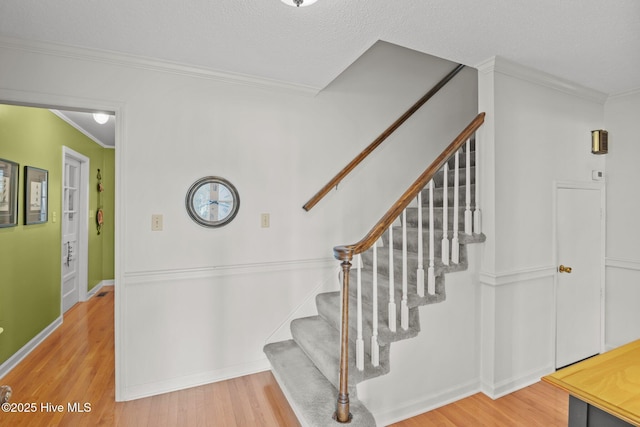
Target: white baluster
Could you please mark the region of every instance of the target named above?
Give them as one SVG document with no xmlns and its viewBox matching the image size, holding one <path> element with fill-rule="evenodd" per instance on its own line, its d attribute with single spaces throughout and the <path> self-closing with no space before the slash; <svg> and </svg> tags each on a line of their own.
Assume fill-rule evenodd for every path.
<svg viewBox="0 0 640 427">
<path fill-rule="evenodd" d="M 408 272 L 407 241 L 406 208 L 402 214 L 402 285 L 401 315 L 401 325 L 402 329 L 407 330 L 408 328 L 408 301 L 407 297 L 408 293 Z"/>
<path fill-rule="evenodd" d="M 388 230 L 389 243 L 388 247 L 389 253 L 388 266 L 389 272 L 389 292 L 388 315 L 388 323 L 390 331 L 395 332 L 396 330 L 396 305 L 395 300 L 394 277 L 394 268 L 393 233 L 393 225 L 392 223 Z"/>
<path fill-rule="evenodd" d="M 475 208 L 473 216 L 474 218 L 474 227 L 473 229 L 474 233 L 478 234 L 482 233 L 481 211 L 479 201 L 480 203 L 480 191 L 479 164 L 479 160 L 478 156 L 479 154 L 477 137 L 475 143 L 475 204 Z"/>
<path fill-rule="evenodd" d="M 454 197 L 453 220 L 453 235 L 451 243 L 451 259 L 453 263 L 458 264 L 459 262 L 459 240 L 458 236 L 459 230 L 458 220 L 459 202 L 459 151 L 456 151 L 455 155 L 454 170 Z"/>
<path fill-rule="evenodd" d="M 422 212 L 422 202 L 421 191 L 417 195 L 418 213 L 418 256 L 417 279 L 417 293 L 420 297 L 424 296 L 425 283 L 425 279 L 423 261 L 423 235 Z"/>
<path fill-rule="evenodd" d="M 464 215 L 465 223 L 465 234 L 472 235 L 472 213 L 470 208 L 471 206 L 471 160 L 470 153 L 471 147 L 470 138 L 466 144 L 466 196 L 465 200 L 466 202 L 465 217 Z"/>
<path fill-rule="evenodd" d="M 377 265 L 377 241 L 373 248 L 373 265 L 372 300 L 373 311 L 372 314 L 372 328 L 373 328 L 371 340 L 371 363 L 376 368 L 379 364 L 379 347 L 377 337 L 378 339 L 378 297 Z"/>
<path fill-rule="evenodd" d="M 434 220 L 434 208 L 433 193 L 434 183 L 432 179 L 429 184 L 429 264 L 428 273 L 427 292 L 431 295 L 435 295 L 435 248 L 434 250 L 435 243 Z"/>
<path fill-rule="evenodd" d="M 360 253 L 357 256 L 357 328 L 356 351 L 356 368 L 361 371 L 364 369 L 364 346 L 362 326 L 363 319 L 362 314 L 362 259 Z"/>
<path fill-rule="evenodd" d="M 442 248 L 442 254 L 441 258 L 444 265 L 449 265 L 449 254 L 450 250 L 448 234 L 448 173 L 449 169 L 447 160 L 444 166 L 443 199 L 443 236 L 441 244 Z"/>
</svg>

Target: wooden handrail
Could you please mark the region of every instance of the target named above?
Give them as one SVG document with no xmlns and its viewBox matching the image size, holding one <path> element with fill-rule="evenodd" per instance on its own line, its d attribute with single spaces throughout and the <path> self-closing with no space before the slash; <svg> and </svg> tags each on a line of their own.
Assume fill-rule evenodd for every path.
<svg viewBox="0 0 640 427">
<path fill-rule="evenodd" d="M 336 259 L 343 261 L 350 261 L 354 255 L 362 253 L 371 247 L 382 235 L 409 204 L 443 166 L 446 162 L 484 122 L 485 113 L 483 112 L 476 116 L 473 120 L 433 162 L 405 192 L 378 222 L 365 237 L 355 244 L 346 245 L 342 245 L 334 247 L 334 255 Z"/>
<path fill-rule="evenodd" d="M 390 126 L 384 131 L 367 147 L 346 166 L 306 203 L 303 207 L 304 211 L 308 211 L 312 208 L 335 187 L 360 163 L 409 118 L 445 85 L 459 72 L 466 66 L 459 64 L 456 68 L 449 73 L 428 92 L 421 98 Z"/>
</svg>

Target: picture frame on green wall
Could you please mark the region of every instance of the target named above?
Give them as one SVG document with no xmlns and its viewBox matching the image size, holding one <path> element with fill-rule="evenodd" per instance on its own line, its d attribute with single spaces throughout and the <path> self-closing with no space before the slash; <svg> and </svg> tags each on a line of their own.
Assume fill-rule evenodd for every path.
<svg viewBox="0 0 640 427">
<path fill-rule="evenodd" d="M 25 175 L 24 188 L 25 192 L 24 203 L 24 221 L 25 225 L 45 223 L 48 221 L 48 171 L 30 166 L 25 166 Z"/>
<path fill-rule="evenodd" d="M 18 190 L 19 168 L 19 164 L 5 159 L 0 159 L 0 228 L 17 226 L 18 210 Z"/>
</svg>

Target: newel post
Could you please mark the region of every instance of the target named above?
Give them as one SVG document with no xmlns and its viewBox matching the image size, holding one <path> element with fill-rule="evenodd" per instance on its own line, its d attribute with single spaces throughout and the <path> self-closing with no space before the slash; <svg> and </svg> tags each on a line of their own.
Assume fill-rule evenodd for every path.
<svg viewBox="0 0 640 427">
<path fill-rule="evenodd" d="M 349 281 L 352 255 L 352 251 L 347 248 L 341 248 L 335 251 L 336 258 L 342 261 L 341 265 L 342 269 L 342 296 L 341 341 L 340 357 L 339 378 L 339 389 L 337 401 L 336 411 L 333 418 L 340 423 L 347 423 L 351 421 L 352 417 L 349 406 L 350 406 L 348 386 L 349 367 L 348 369 L 349 353 Z"/>
</svg>

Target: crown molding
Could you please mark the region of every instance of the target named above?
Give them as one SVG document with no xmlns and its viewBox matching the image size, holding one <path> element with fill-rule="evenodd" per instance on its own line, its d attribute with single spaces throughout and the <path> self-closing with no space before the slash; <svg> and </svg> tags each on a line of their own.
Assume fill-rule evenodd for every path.
<svg viewBox="0 0 640 427">
<path fill-rule="evenodd" d="M 614 94 L 608 97 L 608 100 L 623 98 L 629 96 L 639 95 L 640 93 L 640 88 L 639 88 L 631 90 L 615 94 Z"/>
<path fill-rule="evenodd" d="M 115 149 L 115 146 L 108 146 L 101 142 L 98 138 L 93 135 L 88 131 L 78 124 L 71 120 L 63 114 L 57 109 L 49 109 L 49 111 L 68 124 L 90 139 L 97 144 L 104 148 L 109 149 Z"/>
<path fill-rule="evenodd" d="M 555 76 L 551 74 L 530 68 L 499 56 L 494 56 L 476 65 L 479 72 L 487 74 L 493 72 L 513 77 L 556 90 L 575 96 L 602 104 L 607 100 L 608 94 L 589 88 L 568 80 Z"/>
<path fill-rule="evenodd" d="M 321 88 L 284 82 L 237 73 L 226 72 L 169 61 L 104 50 L 91 49 L 55 43 L 29 40 L 0 36 L 0 48 L 17 50 L 85 61 L 89 61 L 130 68 L 140 69 L 198 78 L 207 79 L 224 83 L 236 84 L 274 90 L 281 90 L 303 95 L 314 96 L 320 92 Z"/>
</svg>

